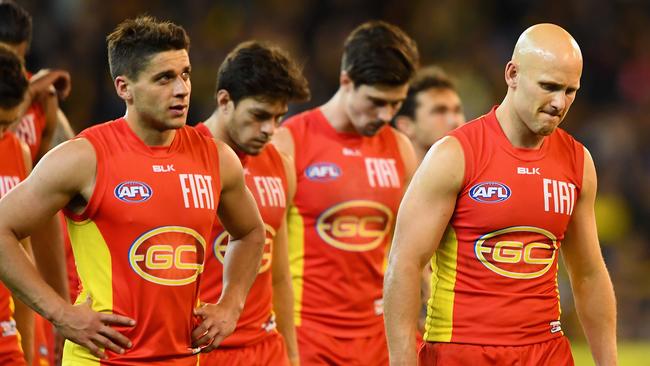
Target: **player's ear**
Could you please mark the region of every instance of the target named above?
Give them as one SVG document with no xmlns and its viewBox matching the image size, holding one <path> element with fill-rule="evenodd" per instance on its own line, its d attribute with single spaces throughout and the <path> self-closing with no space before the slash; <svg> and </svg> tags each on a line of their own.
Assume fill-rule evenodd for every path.
<svg viewBox="0 0 650 366">
<path fill-rule="evenodd" d="M 220 113 L 229 114 L 234 110 L 234 104 L 228 91 L 224 89 L 219 89 L 215 96 L 217 107 Z"/>
<path fill-rule="evenodd" d="M 133 98 L 130 85 L 130 80 L 126 76 L 120 75 L 115 78 L 114 82 L 114 86 L 119 97 L 127 102 L 132 102 Z"/>
<path fill-rule="evenodd" d="M 395 126 L 399 131 L 403 133 L 410 139 L 412 139 L 414 134 L 414 124 L 412 119 L 406 116 L 401 115 L 395 117 Z"/>
<path fill-rule="evenodd" d="M 520 73 L 519 66 L 515 62 L 511 60 L 507 64 L 505 68 L 505 80 L 509 88 L 516 88 L 518 81 Z"/>
<path fill-rule="evenodd" d="M 342 70 L 340 74 L 339 83 L 340 81 L 340 87 L 345 90 L 348 91 L 353 88 L 354 88 L 354 83 L 352 79 L 348 75 L 347 71 L 343 70 Z"/>
</svg>

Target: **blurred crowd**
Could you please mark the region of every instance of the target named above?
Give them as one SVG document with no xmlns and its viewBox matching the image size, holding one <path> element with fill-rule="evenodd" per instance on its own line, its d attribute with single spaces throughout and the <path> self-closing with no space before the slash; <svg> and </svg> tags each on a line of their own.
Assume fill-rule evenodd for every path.
<svg viewBox="0 0 650 366">
<path fill-rule="evenodd" d="M 507 0 L 501 1 L 459 0 L 373 0 L 340 0 L 318 1 L 286 0 L 188 0 L 184 1 L 148 0 L 121 2 L 83 0 L 17 1 L 33 15 L 34 27 L 32 49 L 27 58 L 28 68 L 35 71 L 42 67 L 63 68 L 72 72 L 73 94 L 61 105 L 76 131 L 96 123 L 116 118 L 124 112 L 124 104 L 115 94 L 107 63 L 105 36 L 123 19 L 145 13 L 183 25 L 191 36 L 192 83 L 193 87 L 189 121 L 195 123 L 208 116 L 214 107 L 213 92 L 217 68 L 229 50 L 243 40 L 255 38 L 273 41 L 287 49 L 302 62 L 312 90 L 312 102 L 293 106 L 290 113 L 295 113 L 324 102 L 338 88 L 338 76 L 343 38 L 360 22 L 371 19 L 383 19 L 399 25 L 418 42 L 423 64 L 436 64 L 443 67 L 457 83 L 468 121 L 485 113 L 505 95 L 504 68 L 519 34 L 530 25 L 540 22 L 557 23 L 567 29 L 580 44 L 584 58 L 582 85 L 571 111 L 562 126 L 587 146 L 594 157 L 599 176 L 599 196 L 596 205 L 600 239 L 618 298 L 620 337 L 626 339 L 650 339 L 650 224 L 650 126 L 650 4 L 643 0 Z M 575 315 L 567 311 L 564 315 L 568 335 L 575 338 L 582 337 Z"/>
</svg>

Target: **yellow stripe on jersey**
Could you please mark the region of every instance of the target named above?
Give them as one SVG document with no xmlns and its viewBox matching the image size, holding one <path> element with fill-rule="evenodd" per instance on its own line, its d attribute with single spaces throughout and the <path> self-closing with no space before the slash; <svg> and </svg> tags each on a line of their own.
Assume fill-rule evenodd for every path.
<svg viewBox="0 0 650 366">
<path fill-rule="evenodd" d="M 291 272 L 294 295 L 294 320 L 295 326 L 301 326 L 301 318 L 303 287 L 304 255 L 304 226 L 303 219 L 296 207 L 292 205 L 288 212 L 287 222 L 290 272 Z"/>
<path fill-rule="evenodd" d="M 91 299 L 91 308 L 97 312 L 112 313 L 113 300 L 112 287 L 112 270 L 111 255 L 107 245 L 99 229 L 93 221 L 87 220 L 80 222 L 76 222 L 66 218 L 69 235 L 82 288 L 81 292 L 76 300 L 77 304 L 85 302 L 87 299 Z M 74 343 L 66 341 L 63 356 L 63 365 L 78 365 L 89 366 L 100 365 L 100 360 L 84 348 Z"/>
<path fill-rule="evenodd" d="M 456 271 L 458 243 L 454 229 L 449 227 L 439 247 L 434 254 L 431 260 L 432 271 L 431 282 L 431 296 L 428 301 L 427 306 L 427 317 L 425 325 L 425 329 L 424 340 L 434 342 L 450 342 L 452 336 L 453 324 L 454 290 L 456 279 Z"/>
<path fill-rule="evenodd" d="M 557 294 L 558 317 L 557 320 L 559 325 L 562 309 L 561 311 L 560 295 L 558 279 L 559 267 L 559 259 L 556 263 L 555 278 L 555 290 Z M 564 334 L 563 330 L 560 330 L 560 334 L 564 335 Z"/>
</svg>

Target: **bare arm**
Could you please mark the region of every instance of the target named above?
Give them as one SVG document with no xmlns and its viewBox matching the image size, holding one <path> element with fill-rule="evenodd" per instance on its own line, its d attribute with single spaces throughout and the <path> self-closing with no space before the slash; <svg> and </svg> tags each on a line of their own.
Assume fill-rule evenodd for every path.
<svg viewBox="0 0 650 366">
<path fill-rule="evenodd" d="M 58 100 L 56 94 L 53 92 L 42 96 L 40 99 L 40 103 L 43 109 L 45 120 L 45 125 L 41 137 L 41 143 L 35 161 L 38 161 L 51 147 L 52 138 L 57 127 L 58 119 L 57 113 L 59 108 L 58 105 Z"/>
<path fill-rule="evenodd" d="M 413 146 L 411 142 L 405 134 L 401 132 L 394 129 L 390 129 L 395 135 L 401 157 L 404 165 L 405 173 L 404 185 L 405 189 L 408 185 L 416 169 L 418 164 L 415 152 Z"/>
<path fill-rule="evenodd" d="M 31 365 L 34 353 L 34 333 L 35 327 L 34 312 L 20 300 L 16 299 L 14 303 L 15 307 L 14 316 L 16 323 L 16 327 L 20 335 L 21 344 L 27 365 Z M 29 238 L 24 238 L 21 242 L 28 256 L 33 257 Z"/>
<path fill-rule="evenodd" d="M 290 158 L 295 159 L 295 148 L 293 138 L 289 129 L 285 127 L 280 127 L 273 136 L 272 142 L 277 149 L 282 153 Z"/>
<path fill-rule="evenodd" d="M 223 289 L 217 304 L 207 304 L 195 310 L 195 314 L 201 317 L 203 321 L 193 332 L 194 347 L 201 347 L 205 353 L 211 351 L 219 345 L 223 339 L 234 331 L 237 320 L 243 308 L 249 290 L 257 275 L 262 257 L 265 234 L 265 228 L 253 197 L 245 185 L 241 164 L 233 151 L 222 142 L 216 141 L 219 148 L 219 159 L 222 188 L 218 211 L 219 218 L 224 228 L 231 235 L 224 261 L 223 276 Z"/>
<path fill-rule="evenodd" d="M 292 284 L 289 266 L 287 223 L 286 215 L 283 218 L 282 223 L 274 240 L 272 269 L 273 289 L 273 306 L 277 319 L 278 329 L 284 338 L 287 350 L 288 356 L 292 366 L 299 365 L 299 357 L 293 310 L 294 301 Z M 293 160 L 283 155 L 283 161 L 288 184 L 287 201 L 286 206 L 288 211 L 293 199 L 296 187 L 296 181 L 295 170 Z"/>
<path fill-rule="evenodd" d="M 31 365 L 34 353 L 34 330 L 35 328 L 34 313 L 28 306 L 18 299 L 16 299 L 15 304 L 14 318 L 16 322 L 16 326 L 19 333 L 22 347 L 25 359 L 28 365 Z M 26 143 L 21 141 L 22 156 L 25 168 L 25 176 L 27 176 L 31 173 L 32 167 L 30 150 Z M 33 261 L 33 253 L 31 245 L 30 238 L 23 238 L 20 242 L 29 258 Z"/>
<path fill-rule="evenodd" d="M 420 301 L 420 292 L 421 274 L 424 266 L 437 248 L 453 212 L 457 196 L 462 184 L 464 168 L 464 160 L 460 143 L 452 137 L 446 137 L 434 145 L 415 174 L 400 206 L 384 284 L 385 318 L 390 360 L 391 365 L 416 365 L 416 353 L 415 338 Z"/>
<path fill-rule="evenodd" d="M 585 149 L 584 175 L 582 188 L 561 248 L 570 278 L 578 315 L 591 348 L 592 354 L 597 365 L 617 365 L 616 329 L 616 303 L 613 287 L 601 253 L 597 233 L 594 210 L 594 204 L 597 187 L 597 179 L 593 161 L 588 151 Z"/>
<path fill-rule="evenodd" d="M 118 353 L 123 351 L 120 345 L 129 346 L 131 342 L 106 324 L 115 324 L 134 325 L 133 320 L 112 314 L 99 314 L 92 311 L 87 305 L 73 306 L 68 303 L 68 299 L 61 298 L 40 276 L 20 246 L 18 241 L 36 230 L 50 219 L 74 197 L 81 195 L 88 198 L 94 184 L 95 164 L 94 150 L 86 140 L 78 140 L 65 144 L 46 155 L 26 180 L 12 190 L 0 200 L 0 278 L 12 291 L 15 296 L 55 325 L 63 336 L 87 348 L 98 357 L 106 357 L 100 347 L 106 347 Z"/>
<path fill-rule="evenodd" d="M 69 299 L 69 290 L 67 280 L 67 271 L 64 245 L 61 230 L 57 215 L 45 219 L 43 225 L 36 228 L 32 233 L 30 239 L 29 250 L 42 277 L 63 299 Z M 21 143 L 23 154 L 24 163 L 26 168 L 26 177 L 30 174 L 32 169 L 31 156 L 29 148 L 25 143 Z"/>
</svg>

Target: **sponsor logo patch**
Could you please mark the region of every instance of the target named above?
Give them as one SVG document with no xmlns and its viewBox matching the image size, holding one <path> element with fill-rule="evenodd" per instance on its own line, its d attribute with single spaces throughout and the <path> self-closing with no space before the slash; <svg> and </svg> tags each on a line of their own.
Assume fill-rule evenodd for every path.
<svg viewBox="0 0 650 366">
<path fill-rule="evenodd" d="M 148 231 L 136 239 L 129 250 L 129 259 L 131 267 L 136 273 L 147 281 L 166 286 L 181 286 L 194 282 L 203 269 L 206 247 L 206 243 L 203 237 L 193 229 L 179 226 L 165 226 Z"/>
<path fill-rule="evenodd" d="M 125 202 L 135 203 L 142 202 L 146 201 L 152 197 L 153 191 L 150 186 L 145 183 L 137 181 L 126 181 L 121 183 L 115 187 L 114 192 L 115 197 Z"/>
<path fill-rule="evenodd" d="M 316 224 L 317 233 L 328 244 L 336 248 L 347 251 L 360 252 L 372 250 L 382 244 L 392 228 L 394 217 L 393 212 L 387 207 L 379 202 L 363 200 L 352 200 L 343 202 L 333 206 L 323 212 L 318 218 Z"/>
<path fill-rule="evenodd" d="M 495 203 L 502 202 L 506 200 L 511 197 L 511 192 L 510 188 L 506 185 L 502 183 L 498 182 L 484 182 L 476 184 L 472 187 L 469 192 L 469 196 L 474 200 L 478 202 L 485 203 Z"/>
<path fill-rule="evenodd" d="M 495 273 L 502 276 L 515 279 L 531 279 L 540 277 L 549 271 L 555 262 L 556 255 L 558 248 L 557 240 L 554 234 L 546 230 L 530 226 L 516 226 L 495 231 L 482 236 L 475 243 L 475 256 L 486 268 Z"/>
<path fill-rule="evenodd" d="M 313 164 L 307 167 L 305 171 L 305 175 L 308 179 L 316 181 L 329 181 L 337 179 L 343 174 L 339 166 L 333 163 L 326 162 L 322 162 Z"/>
</svg>

